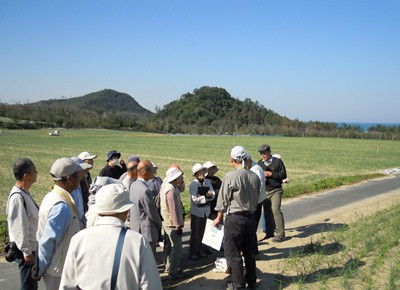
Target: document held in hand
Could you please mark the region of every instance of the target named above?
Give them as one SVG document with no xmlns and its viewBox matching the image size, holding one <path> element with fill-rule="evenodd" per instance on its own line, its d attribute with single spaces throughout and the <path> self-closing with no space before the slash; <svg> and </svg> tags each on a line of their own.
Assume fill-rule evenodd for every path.
<svg viewBox="0 0 400 290">
<path fill-rule="evenodd" d="M 209 219 L 207 219 L 206 226 L 203 237 L 202 242 L 202 243 L 211 247 L 219 251 L 221 248 L 224 232 L 223 233 L 224 226 L 220 224 L 216 227 L 213 226 L 213 220 Z"/>
</svg>

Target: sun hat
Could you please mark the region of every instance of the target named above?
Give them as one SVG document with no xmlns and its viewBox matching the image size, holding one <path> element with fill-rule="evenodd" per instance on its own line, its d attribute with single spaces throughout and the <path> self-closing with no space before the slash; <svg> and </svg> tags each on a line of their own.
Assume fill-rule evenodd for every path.
<svg viewBox="0 0 400 290">
<path fill-rule="evenodd" d="M 101 187 L 96 194 L 96 202 L 93 208 L 94 213 L 104 215 L 110 215 L 124 212 L 130 209 L 134 204 L 130 199 L 128 193 L 125 188 L 122 184 L 118 184 L 108 184 Z"/>
<path fill-rule="evenodd" d="M 236 146 L 232 148 L 231 153 L 231 158 L 237 161 L 242 161 L 248 158 L 248 154 L 246 148 L 245 148 L 242 146 Z"/>
<path fill-rule="evenodd" d="M 197 163 L 192 167 L 193 176 L 194 175 L 199 171 L 203 169 L 208 169 L 202 165 L 203 164 Z"/>
<path fill-rule="evenodd" d="M 219 170 L 219 169 L 215 164 L 210 161 L 208 161 L 204 163 L 203 166 L 204 167 L 208 169 L 212 167 L 216 167 L 217 170 Z"/>
<path fill-rule="evenodd" d="M 97 158 L 97 155 L 92 155 L 88 152 L 86 151 L 82 152 L 78 155 L 78 159 L 79 158 L 84 161 L 85 160 L 89 160 Z"/>
<path fill-rule="evenodd" d="M 118 152 L 114 150 L 112 150 L 108 152 L 107 155 L 107 160 L 108 162 L 111 158 L 111 157 L 115 155 L 116 156 L 119 158 L 120 158 L 121 154 Z"/>
<path fill-rule="evenodd" d="M 263 152 L 267 152 L 271 151 L 270 146 L 267 144 L 263 144 L 259 147 L 258 152 L 262 153 Z"/>
<path fill-rule="evenodd" d="M 56 160 L 53 164 L 51 168 L 50 173 L 53 177 L 53 179 L 58 181 L 64 179 L 69 176 L 73 175 L 75 172 L 84 170 L 85 169 L 90 168 L 84 165 L 85 163 L 79 164 L 72 160 L 71 158 L 64 157 Z"/>
<path fill-rule="evenodd" d="M 183 172 L 181 171 L 176 167 L 170 167 L 166 172 L 166 178 L 167 182 L 171 182 L 175 180 L 180 176 L 183 175 Z"/>
</svg>

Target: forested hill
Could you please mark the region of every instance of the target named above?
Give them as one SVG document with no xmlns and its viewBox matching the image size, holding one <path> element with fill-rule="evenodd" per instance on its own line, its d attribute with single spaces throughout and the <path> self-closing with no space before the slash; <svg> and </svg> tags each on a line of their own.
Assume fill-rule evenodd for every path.
<svg viewBox="0 0 400 290">
<path fill-rule="evenodd" d="M 149 116 L 153 114 L 152 112 L 142 107 L 134 98 L 127 94 L 108 89 L 105 89 L 100 91 L 91 93 L 83 96 L 65 99 L 55 99 L 47 100 L 31 103 L 31 105 L 45 106 L 49 107 L 64 106 L 81 108 L 87 111 L 93 111 L 101 114 L 105 112 L 127 112 L 142 116 Z"/>
<path fill-rule="evenodd" d="M 178 99 L 164 106 L 162 110 L 158 109 L 154 117 L 160 125 L 159 130 L 167 132 L 179 133 L 211 133 L 222 134 L 250 130 L 248 133 L 267 133 L 265 125 L 277 126 L 284 125 L 289 125 L 292 121 L 284 117 L 265 107 L 259 103 L 247 98 L 243 101 L 234 98 L 223 88 L 205 86 L 185 94 Z"/>
</svg>

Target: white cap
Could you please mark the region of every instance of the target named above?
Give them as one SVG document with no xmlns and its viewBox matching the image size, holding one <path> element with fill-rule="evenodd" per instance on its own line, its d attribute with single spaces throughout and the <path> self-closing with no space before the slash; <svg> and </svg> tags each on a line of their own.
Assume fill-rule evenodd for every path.
<svg viewBox="0 0 400 290">
<path fill-rule="evenodd" d="M 102 187 L 98 191 L 95 196 L 97 201 L 93 207 L 93 211 L 97 214 L 108 215 L 125 212 L 130 209 L 134 204 L 130 199 L 128 193 L 125 188 L 122 184 L 109 184 Z"/>
<path fill-rule="evenodd" d="M 242 146 L 235 146 L 231 151 L 231 158 L 237 161 L 241 161 L 246 160 L 249 156 L 246 149 Z"/>
<path fill-rule="evenodd" d="M 194 175 L 199 171 L 203 169 L 208 169 L 202 165 L 203 164 L 197 163 L 192 167 L 193 176 Z"/>
<path fill-rule="evenodd" d="M 166 173 L 166 178 L 167 182 L 171 182 L 175 180 L 180 176 L 183 175 L 183 172 L 178 169 L 179 168 L 173 167 L 171 168 L 169 168 Z"/>
<path fill-rule="evenodd" d="M 85 151 L 83 152 L 81 152 L 78 156 L 78 158 L 82 159 L 80 160 L 85 160 L 94 159 L 98 156 L 96 155 L 91 155 L 89 152 Z"/>
</svg>

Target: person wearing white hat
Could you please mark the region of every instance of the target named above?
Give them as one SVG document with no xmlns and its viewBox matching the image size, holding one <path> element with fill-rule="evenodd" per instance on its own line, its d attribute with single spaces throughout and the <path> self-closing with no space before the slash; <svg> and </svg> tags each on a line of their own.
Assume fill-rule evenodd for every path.
<svg viewBox="0 0 400 290">
<path fill-rule="evenodd" d="M 208 218 L 212 220 L 216 218 L 217 214 L 215 210 L 215 208 L 218 196 L 222 181 L 219 177 L 215 175 L 219 170 L 219 168 L 213 163 L 209 161 L 208 161 L 203 164 L 203 166 L 207 168 L 207 173 L 205 178 L 209 180 L 211 180 L 210 181 L 215 193 L 215 197 L 210 203 L 210 209 L 211 211 Z"/>
<path fill-rule="evenodd" d="M 83 162 L 91 165 L 91 168 L 86 169 L 84 173 L 84 176 L 81 182 L 81 188 L 82 192 L 83 204 L 84 213 L 88 212 L 88 203 L 90 194 L 89 192 L 90 186 L 92 182 L 92 179 L 89 171 L 93 168 L 94 164 L 94 159 L 97 158 L 97 155 L 90 154 L 89 152 L 86 151 L 82 152 L 78 155 L 78 158 L 82 160 Z"/>
<path fill-rule="evenodd" d="M 218 212 L 217 218 L 213 221 L 214 227 L 218 225 L 222 219 L 224 213 L 227 215 L 224 223 L 224 252 L 228 267 L 231 269 L 233 281 L 228 281 L 226 285 L 227 289 L 246 289 L 246 282 L 249 289 L 255 289 L 256 283 L 255 240 L 255 226 L 254 213 L 256 209 L 259 196 L 260 186 L 260 181 L 256 174 L 245 168 L 245 162 L 247 158 L 247 152 L 245 148 L 241 146 L 236 146 L 231 150 L 230 161 L 235 170 L 229 172 L 224 176 L 218 198 L 216 209 Z M 243 262 L 241 252 L 245 261 L 246 274 L 244 276 Z"/>
<path fill-rule="evenodd" d="M 88 168 L 88 164 L 84 163 L 79 164 L 74 162 L 72 159 L 66 157 L 55 160 L 51 168 L 50 173 L 53 178 L 55 184 L 52 190 L 44 198 L 40 206 L 37 236 L 38 244 L 38 266 L 35 274 L 36 278 L 42 277 L 47 289 L 58 289 L 65 260 L 67 250 L 71 239 L 80 229 L 79 218 L 74 201 L 71 194 L 79 185 L 83 175 L 83 170 Z"/>
<path fill-rule="evenodd" d="M 202 239 L 203 237 L 207 219 L 210 213 L 210 202 L 215 198 L 215 193 L 210 181 L 210 180 L 204 178 L 207 171 L 206 167 L 197 162 L 192 169 L 194 179 L 189 186 L 189 190 L 191 197 L 191 206 L 190 210 L 191 218 L 191 230 L 189 255 L 189 259 L 196 260 L 207 257 L 207 253 L 212 253 L 207 250 L 206 246 L 202 244 Z"/>
<path fill-rule="evenodd" d="M 184 184 L 183 173 L 178 166 L 174 166 L 167 169 L 166 176 L 160 190 L 160 203 L 161 215 L 164 221 L 162 222 L 166 237 L 166 241 L 164 249 L 165 258 L 165 272 L 169 272 L 169 279 L 180 279 L 186 277 L 181 268 L 180 269 L 182 250 L 182 238 L 184 222 L 184 211 L 181 200 L 180 193 L 182 189 L 182 185 Z"/>
<path fill-rule="evenodd" d="M 149 242 L 140 234 L 131 230 L 127 230 L 124 223 L 131 208 L 134 204 L 129 198 L 129 194 L 122 184 L 109 184 L 100 188 L 96 195 L 96 203 L 93 207 L 93 211 L 100 216 L 94 226 L 81 231 L 72 238 L 67 254 L 67 258 L 62 275 L 60 289 L 113 289 L 112 285 L 117 289 L 150 289 L 161 290 L 162 286 L 156 263 Z M 113 265 L 119 260 L 119 270 L 113 271 Z M 122 242 L 122 246 L 118 247 L 119 242 Z M 120 255 L 116 254 L 118 248 Z M 114 271 L 118 275 L 113 275 Z"/>
</svg>

